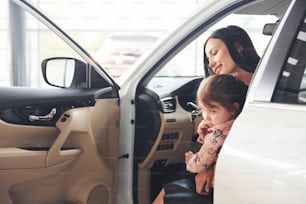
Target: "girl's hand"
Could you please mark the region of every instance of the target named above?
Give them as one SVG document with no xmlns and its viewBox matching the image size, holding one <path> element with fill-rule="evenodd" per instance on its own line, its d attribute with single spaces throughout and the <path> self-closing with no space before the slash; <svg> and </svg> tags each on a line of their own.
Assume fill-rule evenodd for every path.
<svg viewBox="0 0 306 204">
<path fill-rule="evenodd" d="M 198 126 L 197 132 L 199 135 L 198 139 L 197 140 L 198 142 L 202 144 L 204 143 L 204 139 L 207 134 L 211 132 L 210 128 L 214 125 L 204 120 L 202 120 Z"/>
<path fill-rule="evenodd" d="M 189 151 L 185 153 L 185 163 L 187 164 L 189 162 L 193 155 L 193 152 Z"/>
</svg>

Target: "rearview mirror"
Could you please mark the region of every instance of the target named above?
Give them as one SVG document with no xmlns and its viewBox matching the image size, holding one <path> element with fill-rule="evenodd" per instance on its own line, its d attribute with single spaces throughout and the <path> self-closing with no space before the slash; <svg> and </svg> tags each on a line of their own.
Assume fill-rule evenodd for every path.
<svg viewBox="0 0 306 204">
<path fill-rule="evenodd" d="M 277 23 L 268 23 L 264 25 L 263 32 L 264 35 L 272 35 L 277 25 Z"/>
</svg>

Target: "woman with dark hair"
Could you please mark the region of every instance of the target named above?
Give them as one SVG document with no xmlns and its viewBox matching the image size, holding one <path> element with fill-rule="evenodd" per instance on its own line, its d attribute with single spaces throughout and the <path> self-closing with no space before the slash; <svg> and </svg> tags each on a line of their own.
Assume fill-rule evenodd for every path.
<svg viewBox="0 0 306 204">
<path fill-rule="evenodd" d="M 250 38 L 246 31 L 239 27 L 231 25 L 224 28 L 219 29 L 213 32 L 208 38 L 204 44 L 204 64 L 206 72 L 212 72 L 216 74 L 230 74 L 236 77 L 248 85 L 250 81 L 260 59 Z"/>
<path fill-rule="evenodd" d="M 225 74 L 234 76 L 248 86 L 255 71 L 258 63 L 260 59 L 250 38 L 246 31 L 239 27 L 231 25 L 214 31 L 208 38 L 204 44 L 204 67 L 206 76 L 210 74 Z M 196 174 L 194 179 L 183 179 L 164 184 L 163 188 L 153 202 L 155 204 L 163 203 L 168 204 L 189 203 L 198 204 L 196 203 L 209 204 L 213 203 L 213 185 L 215 165 L 212 165 L 204 171 Z M 204 138 L 207 132 L 205 121 L 203 120 L 198 127 L 199 138 Z"/>
</svg>

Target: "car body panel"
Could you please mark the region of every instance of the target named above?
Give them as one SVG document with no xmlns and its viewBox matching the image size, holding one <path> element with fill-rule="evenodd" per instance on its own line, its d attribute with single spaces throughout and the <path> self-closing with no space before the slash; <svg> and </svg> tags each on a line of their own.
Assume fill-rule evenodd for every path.
<svg viewBox="0 0 306 204">
<path fill-rule="evenodd" d="M 301 106 L 275 105 L 272 108 L 270 104 L 262 103 L 250 103 L 235 123 L 219 157 L 216 171 L 215 198 L 215 203 L 228 203 L 229 201 L 237 203 L 244 203 L 248 202 L 255 203 L 299 203 L 305 199 L 305 161 L 304 157 L 305 153 L 305 126 L 299 121 L 305 121 L 305 114 L 306 108 Z"/>
</svg>

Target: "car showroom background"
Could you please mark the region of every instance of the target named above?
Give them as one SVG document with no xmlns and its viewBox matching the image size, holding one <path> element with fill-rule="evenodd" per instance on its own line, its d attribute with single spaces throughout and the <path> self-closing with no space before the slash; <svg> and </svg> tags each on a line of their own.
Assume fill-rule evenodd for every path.
<svg viewBox="0 0 306 204">
<path fill-rule="evenodd" d="M 121 67 L 130 66 L 142 54 L 149 51 L 147 48 L 158 39 L 173 29 L 197 8 L 202 3 L 206 0 L 101 0 L 33 0 L 44 12 L 71 36 L 75 39 L 105 67 L 109 67 L 120 64 Z M 43 27 L 39 24 L 31 20 L 28 14 L 19 13 L 17 6 L 9 0 L 2 0 L 0 4 L 0 61 L 1 67 L 0 86 L 21 86 L 40 87 L 45 85 L 39 76 L 41 75 L 40 64 L 43 57 L 41 53 L 45 53 L 48 58 L 47 53 L 54 53 L 58 46 L 57 42 L 51 42 L 55 39 L 45 33 L 47 29 Z M 20 65 L 11 53 L 17 41 L 27 46 L 24 50 L 26 65 Z M 115 48 L 122 51 L 125 57 L 116 58 L 116 53 L 111 53 Z M 41 50 L 45 42 L 49 42 L 51 46 L 46 46 L 47 50 Z M 249 25 L 254 24 L 255 30 L 256 22 L 245 22 Z M 102 59 L 103 55 L 112 57 L 110 58 L 106 57 Z M 111 73 L 116 77 L 117 73 Z M 24 33 L 18 30 L 23 29 Z M 24 69 L 20 67 L 28 66 Z M 255 43 L 257 46 L 261 43 Z"/>
</svg>

